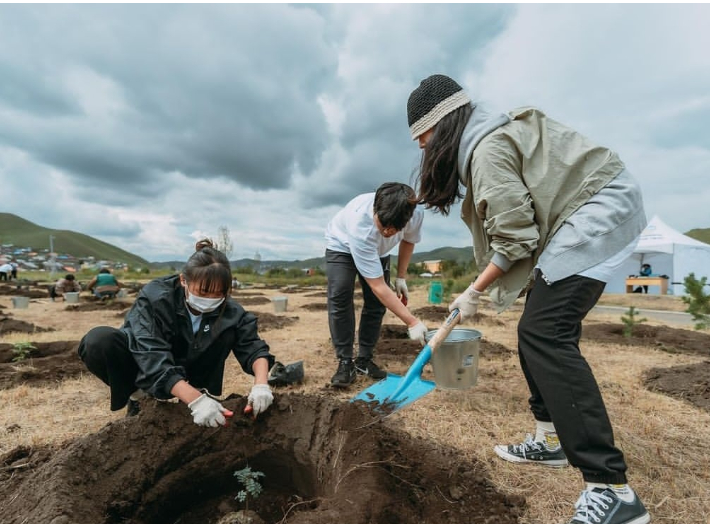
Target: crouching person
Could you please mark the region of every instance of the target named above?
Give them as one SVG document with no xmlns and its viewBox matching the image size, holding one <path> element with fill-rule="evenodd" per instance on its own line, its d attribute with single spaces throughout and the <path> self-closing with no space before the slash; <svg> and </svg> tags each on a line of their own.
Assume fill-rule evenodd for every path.
<svg viewBox="0 0 710 524">
<path fill-rule="evenodd" d="M 127 416 L 136 415 L 139 410 L 138 400 L 147 394 L 157 399 L 177 398 L 188 406 L 196 424 L 213 427 L 225 424 L 230 412 L 210 395 L 221 395 L 225 361 L 231 351 L 245 372 L 256 377 L 247 401 L 256 417 L 271 405 L 273 398 L 268 381 L 268 372 L 275 360 L 269 351 L 269 345 L 258 336 L 256 316 L 246 311 L 230 297 L 232 278 L 229 262 L 225 255 L 213 247 L 210 240 L 197 242 L 196 251 L 187 262 L 181 274 L 158 278 L 143 287 L 120 329 L 104 326 L 95 327 L 82 338 L 78 349 L 80 357 L 90 371 L 110 387 L 112 412 L 127 406 Z"/>
</svg>

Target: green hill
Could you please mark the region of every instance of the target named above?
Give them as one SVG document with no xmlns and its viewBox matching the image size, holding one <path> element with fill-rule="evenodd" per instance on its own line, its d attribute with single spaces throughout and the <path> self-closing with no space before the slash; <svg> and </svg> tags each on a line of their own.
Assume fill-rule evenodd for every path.
<svg viewBox="0 0 710 524">
<path fill-rule="evenodd" d="M 50 249 L 50 235 L 54 237 L 53 242 L 54 251 L 59 254 L 69 254 L 80 259 L 92 256 L 97 260 L 106 260 L 125 263 L 132 267 L 145 267 L 149 265 L 148 261 L 105 242 L 96 239 L 84 234 L 66 230 L 59 230 L 43 227 L 10 213 L 0 213 L 0 244 L 10 244 L 20 248 L 30 247 L 37 252 Z"/>
<path fill-rule="evenodd" d="M 710 244 L 710 228 L 695 228 L 685 233 L 685 235 L 700 241 L 706 243 Z"/>
</svg>

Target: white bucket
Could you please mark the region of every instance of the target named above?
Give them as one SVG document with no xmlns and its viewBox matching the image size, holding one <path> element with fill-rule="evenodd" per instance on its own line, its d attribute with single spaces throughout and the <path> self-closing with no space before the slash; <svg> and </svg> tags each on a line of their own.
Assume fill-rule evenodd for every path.
<svg viewBox="0 0 710 524">
<path fill-rule="evenodd" d="M 288 298 L 284 296 L 278 296 L 271 299 L 273 303 L 275 312 L 285 312 L 287 309 L 287 304 Z"/>
<path fill-rule="evenodd" d="M 433 353 L 431 360 L 436 384 L 438 388 L 461 390 L 472 387 L 477 384 L 480 341 L 482 334 L 478 330 L 458 328 L 453 330 Z M 428 342 L 438 330 L 433 330 L 428 332 L 426 338 Z"/>
<path fill-rule="evenodd" d="M 116 295 L 117 298 L 124 298 L 128 296 L 128 294 L 126 290 L 124 289 L 120 289 Z"/>
<path fill-rule="evenodd" d="M 25 309 L 28 308 L 29 302 L 29 297 L 22 296 L 18 296 L 16 297 L 11 297 L 12 305 L 13 303 L 13 308 L 21 309 Z"/>
<path fill-rule="evenodd" d="M 78 303 L 80 294 L 79 292 L 65 292 L 63 295 L 66 302 L 69 303 Z"/>
</svg>

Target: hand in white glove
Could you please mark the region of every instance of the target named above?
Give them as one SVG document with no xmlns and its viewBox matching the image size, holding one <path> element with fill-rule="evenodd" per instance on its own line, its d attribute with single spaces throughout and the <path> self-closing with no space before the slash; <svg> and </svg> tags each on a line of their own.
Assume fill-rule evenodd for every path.
<svg viewBox="0 0 710 524">
<path fill-rule="evenodd" d="M 416 325 L 408 328 L 408 334 L 410 339 L 419 341 L 423 347 L 426 343 L 425 337 L 428 331 L 428 330 L 424 323 L 419 320 Z"/>
<path fill-rule="evenodd" d="M 192 414 L 194 423 L 201 426 L 211 427 L 215 427 L 226 424 L 225 414 L 231 417 L 231 412 L 225 408 L 217 401 L 203 393 L 202 395 L 188 404 Z"/>
<path fill-rule="evenodd" d="M 450 312 L 457 308 L 460 310 L 461 320 L 462 321 L 469 319 L 475 315 L 477 311 L 479 303 L 479 297 L 484 293 L 474 289 L 473 284 L 471 284 L 460 296 L 449 305 L 449 310 Z"/>
<path fill-rule="evenodd" d="M 405 278 L 396 278 L 395 283 L 395 291 L 397 295 L 402 301 L 402 302 L 406 307 L 408 300 L 408 289 Z"/>
<path fill-rule="evenodd" d="M 256 417 L 261 413 L 267 410 L 267 408 L 273 403 L 273 395 L 270 386 L 267 384 L 254 384 L 248 397 L 248 405 L 251 405 L 253 409 L 253 416 Z"/>
</svg>

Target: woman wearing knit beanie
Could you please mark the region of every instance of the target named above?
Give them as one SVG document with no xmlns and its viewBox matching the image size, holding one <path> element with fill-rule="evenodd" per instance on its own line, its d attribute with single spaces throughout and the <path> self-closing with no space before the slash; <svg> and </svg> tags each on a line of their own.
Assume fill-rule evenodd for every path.
<svg viewBox="0 0 710 524">
<path fill-rule="evenodd" d="M 632 252 L 646 221 L 640 189 L 617 154 L 546 116 L 541 110 L 525 107 L 503 114 L 491 114 L 471 99 L 457 82 L 445 75 L 433 75 L 423 80 L 408 98 L 407 111 L 411 135 L 423 151 L 417 182 L 418 199 L 429 209 L 447 215 L 455 202 L 463 198 L 461 217 L 472 233 L 475 259 L 480 272 L 474 282 L 448 308 L 459 308 L 464 322 L 476 313 L 482 293 L 487 292 L 500 313 L 525 294 L 525 307 L 517 328 L 520 363 L 531 393 L 529 404 L 537 425 L 534 438 L 531 434 L 520 444 L 494 446 L 495 454 L 511 462 L 561 467 L 570 463 L 581 471 L 585 484 L 569 524 L 596 522 L 607 524 L 645 524 L 651 520 L 641 501 L 627 484 L 624 454 L 615 446 L 612 428 L 595 377 L 579 349 L 582 320 L 598 300 L 610 276 Z"/>
</svg>

